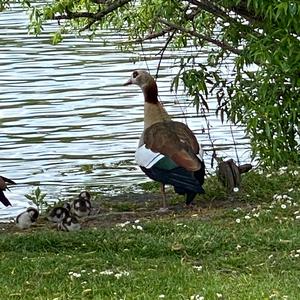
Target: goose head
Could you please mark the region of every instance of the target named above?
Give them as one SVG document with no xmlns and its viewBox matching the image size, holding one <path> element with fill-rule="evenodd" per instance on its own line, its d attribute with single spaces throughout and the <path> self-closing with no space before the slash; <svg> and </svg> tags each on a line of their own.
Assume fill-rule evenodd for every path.
<svg viewBox="0 0 300 300">
<path fill-rule="evenodd" d="M 153 77 L 147 72 L 143 70 L 134 70 L 130 78 L 124 85 L 129 85 L 133 84 L 137 85 L 142 89 L 145 99 L 146 102 L 156 103 L 158 102 L 157 97 L 158 94 L 157 85 Z"/>
</svg>

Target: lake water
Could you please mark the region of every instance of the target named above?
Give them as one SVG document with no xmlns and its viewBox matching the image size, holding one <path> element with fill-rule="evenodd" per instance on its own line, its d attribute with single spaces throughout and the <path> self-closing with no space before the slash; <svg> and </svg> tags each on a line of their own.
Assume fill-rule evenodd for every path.
<svg viewBox="0 0 300 300">
<path fill-rule="evenodd" d="M 127 81 L 133 70 L 138 68 L 149 69 L 154 76 L 159 60 L 158 50 L 161 43 L 149 43 L 142 52 L 125 53 L 117 49 L 110 43 L 104 45 L 103 40 L 116 41 L 122 39 L 116 32 L 104 32 L 92 42 L 78 38 L 69 37 L 60 45 L 50 45 L 49 33 L 44 33 L 38 38 L 27 34 L 27 16 L 18 9 L 0 13 L 0 158 L 1 170 L 0 174 L 15 180 L 18 184 L 5 193 L 14 206 L 5 209 L 0 203 L 0 219 L 12 218 L 28 206 L 28 200 L 23 196 L 39 186 L 47 195 L 47 200 L 53 202 L 63 198 L 73 197 L 79 190 L 87 187 L 94 191 L 113 194 L 147 180 L 134 161 L 134 154 L 138 139 L 143 129 L 143 97 L 138 87 L 121 85 Z M 177 70 L 173 57 L 183 55 L 189 55 L 189 49 L 181 52 L 166 52 L 166 58 L 162 63 L 158 81 L 160 98 L 169 113 L 179 120 L 185 121 L 197 136 L 205 151 L 205 160 L 209 168 L 212 151 L 212 144 L 209 138 L 205 118 L 197 116 L 195 110 L 186 100 L 184 94 L 175 95 L 170 92 L 171 81 Z M 249 162 L 249 145 L 242 128 L 233 127 L 234 141 L 232 137 L 229 123 L 222 124 L 213 112 L 216 105 L 215 98 L 211 97 L 209 104 L 211 112 L 206 114 L 209 121 L 211 138 L 218 149 L 218 155 L 236 159 L 235 147 L 239 154 L 240 163 Z M 48 32 L 56 29 L 54 24 L 46 28 Z M 224 72 L 230 73 L 232 68 L 229 62 L 228 71 L 224 65 Z"/>
</svg>

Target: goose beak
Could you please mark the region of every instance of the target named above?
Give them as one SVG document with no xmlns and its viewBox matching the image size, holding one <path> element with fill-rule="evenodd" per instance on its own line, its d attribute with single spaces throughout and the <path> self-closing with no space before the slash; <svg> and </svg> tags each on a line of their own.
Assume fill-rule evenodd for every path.
<svg viewBox="0 0 300 300">
<path fill-rule="evenodd" d="M 125 86 L 133 84 L 132 83 L 131 77 L 128 81 L 123 84 Z"/>
</svg>

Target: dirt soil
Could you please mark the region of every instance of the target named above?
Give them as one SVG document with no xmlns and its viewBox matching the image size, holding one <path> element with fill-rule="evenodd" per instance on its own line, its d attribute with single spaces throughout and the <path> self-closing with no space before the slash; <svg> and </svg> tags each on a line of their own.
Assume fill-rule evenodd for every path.
<svg viewBox="0 0 300 300">
<path fill-rule="evenodd" d="M 186 206 L 181 198 L 175 203 L 168 204 L 167 210 L 163 210 L 160 206 L 161 202 L 161 193 L 144 193 L 142 194 L 132 193 L 115 196 L 102 198 L 100 201 L 94 201 L 91 214 L 87 217 L 79 219 L 83 229 L 92 228 L 108 228 L 127 221 L 133 222 L 136 220 L 145 221 L 151 219 L 175 219 L 182 220 L 188 218 L 196 218 L 204 221 L 208 221 L 213 218 L 220 216 L 226 210 L 238 207 L 245 207 L 246 204 L 232 199 L 227 199 L 223 201 L 211 199 L 209 202 L 197 199 L 194 206 Z M 46 214 L 39 217 L 37 223 L 27 230 L 22 230 L 26 232 L 44 230 L 57 230 L 57 226 L 47 220 Z M 22 231 L 15 226 L 13 222 L 9 223 L 0 223 L 0 231 L 15 233 Z"/>
</svg>

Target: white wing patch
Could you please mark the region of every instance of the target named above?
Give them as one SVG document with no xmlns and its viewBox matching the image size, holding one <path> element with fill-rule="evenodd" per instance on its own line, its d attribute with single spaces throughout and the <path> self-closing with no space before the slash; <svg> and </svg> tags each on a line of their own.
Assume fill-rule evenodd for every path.
<svg viewBox="0 0 300 300">
<path fill-rule="evenodd" d="M 136 150 L 135 155 L 135 159 L 138 165 L 144 167 L 148 169 L 150 168 L 165 156 L 159 153 L 156 153 L 145 147 L 145 144 L 144 144 Z"/>
</svg>

